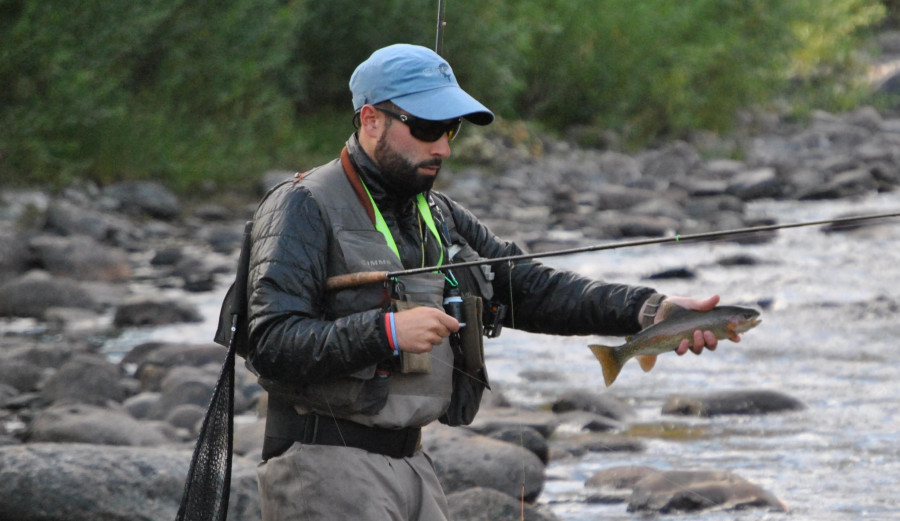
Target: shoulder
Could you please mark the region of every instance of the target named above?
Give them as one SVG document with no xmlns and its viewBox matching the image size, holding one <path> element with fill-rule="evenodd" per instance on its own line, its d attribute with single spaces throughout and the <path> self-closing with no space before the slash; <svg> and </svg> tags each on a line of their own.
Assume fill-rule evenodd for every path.
<svg viewBox="0 0 900 521">
<path fill-rule="evenodd" d="M 288 211 L 314 204 L 313 187 L 326 181 L 335 170 L 334 165 L 338 166 L 337 171 L 340 171 L 338 159 L 308 171 L 296 174 L 291 178 L 287 179 L 273 187 L 264 195 L 259 204 L 256 213 L 257 217 L 273 212 Z"/>
<path fill-rule="evenodd" d="M 431 194 L 432 199 L 441 211 L 447 218 L 452 220 L 456 227 L 465 229 L 472 226 L 480 225 L 478 218 L 461 204 L 442 192 L 438 191 L 432 191 Z"/>
</svg>

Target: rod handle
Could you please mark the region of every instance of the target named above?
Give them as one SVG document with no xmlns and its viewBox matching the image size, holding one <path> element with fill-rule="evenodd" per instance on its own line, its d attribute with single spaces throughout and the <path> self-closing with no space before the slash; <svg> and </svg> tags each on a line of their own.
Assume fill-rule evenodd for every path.
<svg viewBox="0 0 900 521">
<path fill-rule="evenodd" d="M 331 277 L 326 280 L 326 290 L 331 291 L 373 283 L 382 282 L 388 280 L 388 272 L 373 271 L 371 272 L 360 272 L 341 275 Z"/>
</svg>

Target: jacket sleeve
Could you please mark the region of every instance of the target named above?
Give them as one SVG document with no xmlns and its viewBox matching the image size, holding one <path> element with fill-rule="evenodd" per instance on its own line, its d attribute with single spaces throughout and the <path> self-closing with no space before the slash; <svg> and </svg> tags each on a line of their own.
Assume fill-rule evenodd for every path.
<svg viewBox="0 0 900 521">
<path fill-rule="evenodd" d="M 603 282 L 585 277 L 573 272 L 555 269 L 532 260 L 516 262 L 511 268 L 506 262 L 493 265 L 495 298 L 510 306 L 505 325 L 532 332 L 565 335 L 627 335 L 641 330 L 638 314 L 643 303 L 656 292 L 651 288 Z M 441 194 L 451 210 L 451 214 L 458 232 L 485 259 L 525 254 L 523 250 L 514 243 L 500 239 L 463 207 Z"/>
<path fill-rule="evenodd" d="M 334 319 L 323 316 L 329 233 L 326 222 L 314 198 L 306 188 L 286 182 L 269 194 L 260 205 L 254 218 L 248 287 L 249 337 L 251 347 L 248 359 L 262 377 L 286 383 L 315 382 L 350 374 L 388 358 L 391 354 L 384 326 L 382 310 L 372 310 Z"/>
</svg>

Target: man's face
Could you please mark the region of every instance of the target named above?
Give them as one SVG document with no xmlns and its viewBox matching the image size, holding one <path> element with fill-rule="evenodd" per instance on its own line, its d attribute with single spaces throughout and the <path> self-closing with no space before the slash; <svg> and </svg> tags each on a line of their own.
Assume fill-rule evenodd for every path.
<svg viewBox="0 0 900 521">
<path fill-rule="evenodd" d="M 433 142 L 426 142 L 414 138 L 405 124 L 395 121 L 385 115 L 385 128 L 376 145 L 373 158 L 380 169 L 388 186 L 394 194 L 400 197 L 412 197 L 431 188 L 441 168 L 442 160 L 450 155 L 449 139 L 446 135 Z"/>
</svg>

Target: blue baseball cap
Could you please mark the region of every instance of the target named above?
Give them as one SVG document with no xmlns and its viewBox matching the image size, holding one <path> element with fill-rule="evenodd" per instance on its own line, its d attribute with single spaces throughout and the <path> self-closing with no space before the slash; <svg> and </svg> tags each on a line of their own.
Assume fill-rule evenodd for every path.
<svg viewBox="0 0 900 521">
<path fill-rule="evenodd" d="M 407 44 L 396 44 L 378 50 L 358 66 L 352 75 L 349 83 L 355 112 L 360 110 L 364 104 L 374 104 L 388 100 L 415 117 L 437 121 L 452 119 L 461 117 L 477 125 L 487 125 L 493 121 L 494 114 L 459 86 L 448 62 L 435 52 L 425 47 Z"/>
</svg>

